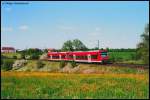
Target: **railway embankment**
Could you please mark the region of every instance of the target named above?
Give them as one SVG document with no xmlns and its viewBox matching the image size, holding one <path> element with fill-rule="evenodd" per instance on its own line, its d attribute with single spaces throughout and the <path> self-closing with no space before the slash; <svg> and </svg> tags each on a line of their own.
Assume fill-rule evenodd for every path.
<svg viewBox="0 0 150 100">
<path fill-rule="evenodd" d="M 16 60 L 12 66 L 12 69 L 8 71 L 18 71 L 35 72 L 52 72 L 69 73 L 76 73 L 91 74 L 95 73 L 96 74 L 119 73 L 140 73 L 140 74 L 144 73 L 148 73 L 149 71 L 149 70 L 148 66 L 141 65 L 121 64 L 106 64 L 104 65 L 100 64 L 96 64 L 80 63 L 75 63 L 75 64 L 71 62 L 59 62 L 49 61 L 33 60 Z"/>
</svg>

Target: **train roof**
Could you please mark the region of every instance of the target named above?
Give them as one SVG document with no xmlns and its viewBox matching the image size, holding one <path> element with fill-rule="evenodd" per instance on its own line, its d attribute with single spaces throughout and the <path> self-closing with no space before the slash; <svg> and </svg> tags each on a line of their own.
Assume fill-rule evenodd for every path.
<svg viewBox="0 0 150 100">
<path fill-rule="evenodd" d="M 54 54 L 57 53 L 78 53 L 82 52 L 80 53 L 87 52 L 107 52 L 107 50 L 93 50 L 91 51 L 74 51 L 62 52 L 47 52 L 50 53 Z"/>
</svg>

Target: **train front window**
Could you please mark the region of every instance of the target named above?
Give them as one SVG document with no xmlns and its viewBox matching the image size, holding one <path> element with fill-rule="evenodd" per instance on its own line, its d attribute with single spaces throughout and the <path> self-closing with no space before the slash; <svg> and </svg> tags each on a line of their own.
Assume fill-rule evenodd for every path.
<svg viewBox="0 0 150 100">
<path fill-rule="evenodd" d="M 104 57 L 106 57 L 107 56 L 107 52 L 101 52 L 101 56 Z"/>
</svg>

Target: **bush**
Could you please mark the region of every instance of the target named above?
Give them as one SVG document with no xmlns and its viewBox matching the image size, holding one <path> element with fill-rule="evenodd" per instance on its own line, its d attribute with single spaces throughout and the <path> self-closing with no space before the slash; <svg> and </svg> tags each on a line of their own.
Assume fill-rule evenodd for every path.
<svg viewBox="0 0 150 100">
<path fill-rule="evenodd" d="M 23 53 L 21 53 L 21 59 L 25 59 L 25 54 Z"/>
<path fill-rule="evenodd" d="M 7 71 L 12 69 L 12 64 L 13 66 L 14 61 L 10 59 L 7 59 L 3 60 L 3 62 L 2 69 Z"/>
<path fill-rule="evenodd" d="M 39 59 L 39 55 L 37 54 L 32 54 L 31 57 L 31 59 Z"/>
<path fill-rule="evenodd" d="M 74 61 L 72 61 L 70 62 L 73 68 L 77 66 L 76 62 Z"/>
<path fill-rule="evenodd" d="M 38 69 L 43 68 L 44 64 L 43 65 L 42 61 L 37 61 L 36 65 Z"/>
<path fill-rule="evenodd" d="M 61 61 L 59 67 L 60 65 L 60 69 L 61 68 L 65 67 L 66 63 L 65 61 Z"/>
<path fill-rule="evenodd" d="M 3 64 L 3 59 L 1 59 L 1 67 Z"/>
<path fill-rule="evenodd" d="M 13 56 L 13 59 L 17 59 L 17 56 Z"/>
</svg>

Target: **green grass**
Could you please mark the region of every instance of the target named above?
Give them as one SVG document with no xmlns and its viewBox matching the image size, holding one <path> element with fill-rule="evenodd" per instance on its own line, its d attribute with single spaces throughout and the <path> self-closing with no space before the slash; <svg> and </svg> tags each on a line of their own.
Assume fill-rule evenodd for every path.
<svg viewBox="0 0 150 100">
<path fill-rule="evenodd" d="M 134 64 L 143 64 L 145 63 L 141 60 L 136 60 L 139 58 L 136 58 L 136 52 L 108 52 L 108 53 L 110 60 L 111 61 L 118 62 L 119 64 L 119 62 L 123 63 Z"/>
<path fill-rule="evenodd" d="M 135 55 L 136 52 L 108 52 L 108 53 L 110 57 L 114 56 L 116 58 L 120 58 L 124 60 L 132 60 L 132 56 Z"/>
<path fill-rule="evenodd" d="M 22 98 L 26 99 L 31 98 L 38 99 L 42 98 L 45 99 L 65 99 L 63 98 L 70 99 L 76 98 L 83 99 L 87 98 L 102 99 L 108 99 L 113 98 L 120 99 L 118 98 L 125 99 L 148 99 L 149 97 L 149 86 L 148 75 L 145 74 L 136 76 L 137 75 L 128 75 L 124 76 L 120 74 L 113 74 L 108 75 L 106 74 L 102 75 L 96 74 L 98 75 L 93 74 L 89 75 L 79 74 L 61 74 L 57 73 L 53 74 L 48 73 L 48 74 L 42 76 L 43 73 L 35 73 L 37 75 L 33 75 L 34 73 L 21 73 L 23 72 L 18 73 L 12 72 L 7 72 L 4 76 L 2 71 L 1 88 L 1 97 L 2 99 L 7 98 L 13 98 L 17 99 Z"/>
</svg>

